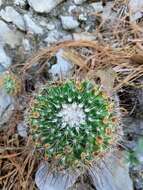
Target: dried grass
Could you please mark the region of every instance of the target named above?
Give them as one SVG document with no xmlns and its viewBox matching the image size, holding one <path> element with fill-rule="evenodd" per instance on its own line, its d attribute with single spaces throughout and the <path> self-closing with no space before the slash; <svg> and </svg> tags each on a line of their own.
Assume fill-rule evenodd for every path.
<svg viewBox="0 0 143 190">
<path fill-rule="evenodd" d="M 11 121 L 9 128 L 9 129 L 0 133 L 0 184 L 0 189 L 5 190 L 32 190 L 36 189 L 33 179 L 33 175 L 34 171 L 37 166 L 37 162 L 34 156 L 32 151 L 30 139 L 26 139 L 26 141 L 25 141 L 21 138 L 18 137 L 16 129 L 17 124 L 19 121 L 17 114 Z"/>
<path fill-rule="evenodd" d="M 143 65 L 141 64 L 142 56 L 142 51 L 138 49 L 131 45 L 131 46 L 128 45 L 122 48 L 113 49 L 109 45 L 103 44 L 99 44 L 98 42 L 92 41 L 65 41 L 67 42 L 62 42 L 51 47 L 46 49 L 44 49 L 39 52 L 26 63 L 22 69 L 22 73 L 28 72 L 35 64 L 40 64 L 40 69 L 44 69 L 44 67 L 45 61 L 49 60 L 51 57 L 55 55 L 58 50 L 63 49 L 65 50 L 63 56 L 77 66 L 78 73 L 78 75 L 80 71 L 80 75 L 84 78 L 90 76 L 90 79 L 95 79 L 96 75 L 96 72 L 101 69 L 110 68 L 111 68 L 115 71 L 117 75 L 116 82 L 114 88 L 114 90 L 118 90 L 124 86 L 127 85 L 143 75 Z M 83 53 L 82 48 L 87 48 L 91 50 L 90 56 L 85 54 L 87 53 Z M 80 52 L 79 48 L 81 48 Z M 39 70 L 37 70 L 38 74 Z M 138 52 L 140 53 L 135 53 Z"/>
</svg>

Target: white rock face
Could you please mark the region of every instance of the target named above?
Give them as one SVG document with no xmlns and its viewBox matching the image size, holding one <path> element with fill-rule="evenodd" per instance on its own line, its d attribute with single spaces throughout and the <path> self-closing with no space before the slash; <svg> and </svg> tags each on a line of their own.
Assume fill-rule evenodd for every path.
<svg viewBox="0 0 143 190">
<path fill-rule="evenodd" d="M 129 3 L 130 17 L 131 21 L 135 21 L 143 16 L 143 1 L 141 0 L 130 0 Z"/>
<path fill-rule="evenodd" d="M 0 20 L 0 45 L 4 45 L 6 44 L 10 45 L 11 48 L 15 48 L 15 46 L 20 45 L 21 41 L 23 37 L 23 34 L 20 32 L 16 31 L 16 32 L 10 29 L 4 21 Z"/>
<path fill-rule="evenodd" d="M 61 20 L 63 28 L 66 30 L 71 30 L 75 29 L 79 26 L 79 22 L 71 16 L 61 16 Z"/>
<path fill-rule="evenodd" d="M 65 78 L 69 76 L 71 76 L 71 75 L 73 71 L 73 64 L 72 64 L 66 60 L 62 57 L 63 53 L 63 50 L 60 50 L 56 55 L 57 60 L 57 64 L 53 65 L 49 71 L 49 72 L 51 75 L 54 81 L 55 80 L 56 80 L 60 78 Z"/>
<path fill-rule="evenodd" d="M 87 1 L 88 0 L 74 0 L 74 3 L 77 5 L 81 5 L 83 3 Z"/>
<path fill-rule="evenodd" d="M 119 158 L 114 155 L 109 157 L 97 166 L 98 165 L 96 165 L 91 168 L 90 167 L 89 173 L 93 180 L 94 186 L 95 186 L 97 190 L 133 190 L 133 186 L 132 181 L 129 176 L 129 169 L 126 163 L 121 159 L 120 161 Z"/>
<path fill-rule="evenodd" d="M 64 0 L 28 0 L 29 5 L 37 12 L 40 13 L 47 13 L 51 12 L 51 10 L 55 8 L 58 4 L 59 4 Z"/>
<path fill-rule="evenodd" d="M 43 163 L 40 167 L 36 173 L 35 180 L 37 187 L 38 185 L 39 190 L 66 190 L 72 186 L 74 184 L 81 173 L 78 171 L 73 173 L 68 173 L 65 171 L 62 173 L 58 173 L 54 174 L 49 172 L 48 167 L 46 163 Z"/>
<path fill-rule="evenodd" d="M 26 26 L 26 30 L 30 33 L 39 34 L 43 34 L 43 29 L 34 22 L 29 15 L 25 14 L 24 17 L 25 24 Z"/>
<path fill-rule="evenodd" d="M 5 70 L 11 65 L 11 61 L 10 57 L 7 56 L 5 51 L 3 47 L 1 45 L 0 47 L 0 73 Z"/>
<path fill-rule="evenodd" d="M 19 28 L 20 30 L 25 31 L 25 25 L 22 15 L 19 14 L 13 7 L 7 6 L 6 8 L 1 10 L 0 13 L 0 15 L 3 19 L 4 20 L 7 22 L 11 22 Z"/>
<path fill-rule="evenodd" d="M 0 90 L 0 129 L 2 129 L 5 123 L 6 124 L 8 122 L 13 113 L 14 109 L 15 105 L 14 107 L 14 101 L 12 97 L 8 95 L 2 90 Z"/>
</svg>

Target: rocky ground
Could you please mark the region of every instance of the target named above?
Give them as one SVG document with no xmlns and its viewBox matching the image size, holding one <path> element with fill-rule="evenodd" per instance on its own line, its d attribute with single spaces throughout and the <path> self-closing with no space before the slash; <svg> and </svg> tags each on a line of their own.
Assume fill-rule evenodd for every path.
<svg viewBox="0 0 143 190">
<path fill-rule="evenodd" d="M 127 1 L 123 0 L 107 1 L 79 0 L 0 0 L 0 73 L 2 73 L 8 69 L 17 70 L 23 66 L 27 60 L 39 50 L 49 47 L 56 43 L 72 40 L 80 40 L 97 41 L 102 44 L 106 43 L 107 46 L 117 49 L 124 49 L 129 52 L 134 53 L 138 47 L 142 53 L 143 31 L 142 19 L 143 17 L 143 3 L 139 0 L 133 0 Z M 111 180 L 111 176 L 104 181 L 105 184 L 101 187 L 98 180 L 96 182 L 89 179 L 85 176 L 82 184 L 79 178 L 73 189 L 87 190 L 87 189 L 91 190 L 97 188 L 97 190 L 116 190 L 114 186 L 117 186 L 117 190 L 123 186 L 126 190 L 130 190 L 133 181 L 134 190 L 143 190 L 143 150 L 137 151 L 138 144 L 143 134 L 143 111 L 142 107 L 143 103 L 143 92 L 141 87 L 137 89 L 131 86 L 129 89 L 124 88 L 119 90 L 118 93 L 121 104 L 129 112 L 124 119 L 124 128 L 125 136 L 123 140 L 124 150 L 130 150 L 133 154 L 133 161 L 129 161 L 129 172 L 131 180 L 128 175 L 128 168 L 124 171 L 122 171 L 123 167 L 119 168 L 119 174 L 115 176 L 115 178 Z M 45 64 L 47 69 L 44 75 L 46 79 L 55 80 L 60 77 L 62 70 L 62 76 L 67 76 L 72 75 L 74 65 L 70 62 L 62 57 L 63 50 L 60 50 L 53 58 Z M 7 128 L 4 124 L 8 122 L 13 113 L 16 108 L 15 101 L 12 97 L 0 91 L 0 127 Z M 27 82 L 25 85 L 29 94 L 34 88 L 34 90 L 42 83 L 37 81 L 34 87 L 33 83 L 33 78 L 35 71 L 33 66 L 33 74 L 29 75 L 26 80 Z M 16 124 L 16 136 L 20 136 L 23 138 L 27 138 L 27 132 L 21 119 L 20 122 Z M 23 96 L 19 101 L 21 103 L 20 112 L 22 112 L 27 106 Z M 82 51 L 90 55 L 90 52 L 83 48 Z M 9 187 L 2 187 L 3 190 L 14 189 Z M 143 58 L 139 60 L 139 64 L 143 64 Z M 138 82 L 142 86 L 142 79 L 140 78 Z M 104 171 L 105 174 L 109 175 L 109 171 Z M 138 163 L 133 162 L 137 158 Z M 36 189 L 35 185 L 30 189 Z M 107 183 L 108 180 L 112 182 L 111 184 Z M 42 187 L 40 190 L 47 190 Z M 124 175 L 125 181 L 122 179 Z M 115 162 L 115 169 L 117 165 Z M 113 183 L 114 180 L 118 182 Z M 25 188 L 26 190 L 31 188 Z"/>
</svg>

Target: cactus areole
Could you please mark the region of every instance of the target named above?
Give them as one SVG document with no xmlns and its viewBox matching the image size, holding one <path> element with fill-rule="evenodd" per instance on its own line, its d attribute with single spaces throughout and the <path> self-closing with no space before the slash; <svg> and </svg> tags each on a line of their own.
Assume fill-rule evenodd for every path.
<svg viewBox="0 0 143 190">
<path fill-rule="evenodd" d="M 57 165 L 61 168 L 66 168 L 79 166 L 81 164 L 88 164 L 95 160 L 97 156 L 108 151 L 112 148 L 112 144 L 114 144 L 117 136 L 116 131 L 118 127 L 118 120 L 116 115 L 114 102 L 96 85 L 89 81 L 67 81 L 59 84 L 51 85 L 44 86 L 41 90 L 33 100 L 30 108 L 28 112 L 28 122 L 30 126 L 31 135 L 35 146 L 40 149 L 44 150 L 44 154 L 47 159 Z"/>
</svg>

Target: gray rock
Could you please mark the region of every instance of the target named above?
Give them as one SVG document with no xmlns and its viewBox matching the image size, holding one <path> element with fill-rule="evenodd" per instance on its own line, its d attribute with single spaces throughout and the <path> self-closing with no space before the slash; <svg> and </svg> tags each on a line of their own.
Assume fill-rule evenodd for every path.
<svg viewBox="0 0 143 190">
<path fill-rule="evenodd" d="M 46 42 L 48 46 L 49 45 L 55 43 L 59 41 L 72 40 L 72 35 L 68 34 L 64 31 L 60 31 L 56 29 L 49 31 L 47 36 L 44 40 L 45 44 Z"/>
<path fill-rule="evenodd" d="M 80 21 L 87 21 L 88 17 L 87 19 L 87 14 L 80 14 L 78 18 Z"/>
<path fill-rule="evenodd" d="M 80 171 L 71 172 L 63 171 L 65 172 L 53 173 L 49 172 L 47 163 L 45 162 L 44 164 L 43 162 L 36 173 L 35 180 L 37 187 L 38 185 L 39 190 L 66 190 L 71 187 L 75 183 L 77 179 L 80 175 L 81 174 Z"/>
<path fill-rule="evenodd" d="M 51 12 L 52 8 L 53 9 L 59 4 L 63 1 L 65 0 L 39 0 L 41 1 L 35 0 L 28 0 L 29 5 L 37 12 L 40 13 L 47 13 Z"/>
<path fill-rule="evenodd" d="M 66 30 L 71 30 L 75 29 L 79 26 L 79 22 L 72 16 L 61 16 L 61 20 L 63 28 Z"/>
<path fill-rule="evenodd" d="M 93 41 L 91 40 L 96 40 L 97 37 L 93 34 L 87 32 L 83 32 L 81 33 L 73 33 L 73 39 L 76 40 L 90 40 Z"/>
<path fill-rule="evenodd" d="M 131 21 L 135 21 L 143 16 L 143 1 L 139 0 L 130 0 L 128 6 L 129 6 L 130 14 L 130 19 Z"/>
<path fill-rule="evenodd" d="M 63 50 L 61 50 L 56 54 L 57 62 L 57 63 L 51 67 L 51 70 L 50 68 L 49 72 L 51 75 L 53 80 L 56 80 L 60 78 L 66 78 L 71 76 L 73 72 L 73 63 L 72 65 L 69 61 L 65 60 L 62 56 L 63 54 Z"/>
<path fill-rule="evenodd" d="M 11 48 L 14 48 L 18 45 L 20 45 L 23 37 L 23 34 L 21 32 L 17 31 L 11 30 L 4 21 L 0 20 L 0 40 L 1 44 L 0 45 L 4 45 L 6 44 L 10 45 Z"/>
<path fill-rule="evenodd" d="M 88 0 L 74 0 L 74 3 L 77 5 L 81 5 L 83 3 L 87 1 Z"/>
<path fill-rule="evenodd" d="M 14 3 L 16 5 L 21 7 L 21 8 L 25 7 L 27 3 L 26 0 L 15 0 Z"/>
<path fill-rule="evenodd" d="M 131 180 L 129 176 L 129 170 L 128 166 L 122 158 L 120 159 L 118 158 L 120 154 L 119 151 L 117 155 L 118 156 L 113 155 L 108 157 L 104 161 L 99 161 L 100 163 L 94 165 L 89 171 L 90 176 L 92 177 L 93 183 L 97 190 L 124 190 L 122 189 L 129 190 L 133 190 L 133 185 Z"/>
<path fill-rule="evenodd" d="M 48 35 L 44 40 L 44 42 L 49 43 L 47 44 L 51 44 L 57 42 L 60 38 L 60 34 L 58 30 L 53 30 L 49 32 Z"/>
<path fill-rule="evenodd" d="M 12 115 L 15 107 L 14 100 L 11 96 L 7 95 L 1 88 L 0 90 L 0 129 L 4 129 L 3 128 L 7 122 L 8 122 Z"/>
<path fill-rule="evenodd" d="M 43 34 L 43 30 L 39 25 L 35 23 L 29 15 L 25 14 L 24 17 L 24 19 L 26 27 L 26 31 L 33 34 L 33 33 L 36 34 Z"/>
<path fill-rule="evenodd" d="M 5 20 L 6 22 L 10 22 L 17 26 L 17 28 L 18 28 L 23 31 L 25 31 L 25 25 L 22 15 L 19 14 L 13 7 L 7 6 L 6 8 L 1 10 L 0 13 L 0 15 L 4 21 Z"/>
<path fill-rule="evenodd" d="M 25 51 L 30 52 L 32 48 L 30 43 L 28 39 L 23 39 L 22 44 L 25 50 Z"/>
<path fill-rule="evenodd" d="M 103 7 L 102 2 L 94 2 L 96 3 L 92 3 L 91 5 L 94 9 L 94 12 L 97 13 L 102 12 L 103 11 Z"/>
<path fill-rule="evenodd" d="M 27 126 L 24 122 L 22 122 L 18 124 L 17 128 L 18 134 L 22 137 L 27 138 L 28 134 L 27 131 L 28 127 Z"/>
<path fill-rule="evenodd" d="M 72 14 L 73 11 L 76 10 L 77 6 L 75 5 L 71 5 L 70 7 L 69 5 L 68 12 L 70 14 Z"/>
<path fill-rule="evenodd" d="M 3 0 L 0 0 L 0 6 L 1 6 L 3 2 L 1 1 Z"/>
<path fill-rule="evenodd" d="M 0 73 L 7 69 L 11 64 L 12 63 L 11 58 L 7 56 L 5 51 L 3 47 L 1 45 L 0 47 Z"/>
<path fill-rule="evenodd" d="M 49 22 L 47 25 L 47 29 L 50 30 L 54 30 L 55 28 L 55 24 L 54 26 L 53 22 Z"/>
</svg>

